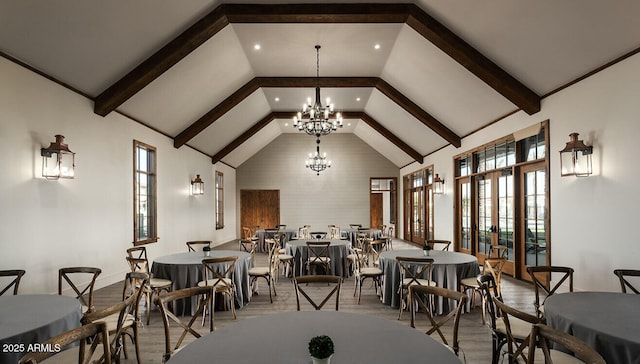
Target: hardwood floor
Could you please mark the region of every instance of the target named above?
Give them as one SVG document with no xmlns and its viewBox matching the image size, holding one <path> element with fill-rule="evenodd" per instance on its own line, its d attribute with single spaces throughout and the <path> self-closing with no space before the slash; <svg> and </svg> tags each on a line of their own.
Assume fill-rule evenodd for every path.
<svg viewBox="0 0 640 364">
<path fill-rule="evenodd" d="M 216 330 L 239 321 L 279 312 L 296 310 L 296 299 L 293 285 L 289 278 L 280 277 L 276 286 L 277 296 L 274 297 L 273 304 L 269 302 L 267 287 L 264 280 L 259 280 L 260 295 L 254 295 L 249 304 L 237 311 L 237 320 L 233 319 L 230 312 L 215 311 L 215 324 Z M 468 363 L 491 363 L 491 334 L 489 328 L 482 324 L 480 306 L 461 316 L 459 333 L 460 345 Z M 354 284 L 353 277 L 344 281 L 340 296 L 340 311 L 356 312 L 397 321 L 398 310 L 380 303 L 368 279 L 363 288 L 361 303 L 357 305 L 357 299 L 353 296 Z M 139 336 L 142 363 L 161 363 L 164 350 L 164 330 L 159 310 L 152 308 L 150 324 L 142 326 Z M 533 289 L 531 285 L 503 275 L 502 291 L 506 303 L 526 312 L 533 313 Z M 122 282 L 94 291 L 94 302 L 97 308 L 106 307 L 120 301 L 122 292 Z M 122 363 L 136 363 L 133 346 L 127 343 L 129 358 Z M 394 240 L 394 249 L 404 249 L 413 247 L 401 240 Z M 266 254 L 256 253 L 256 265 L 266 265 Z M 230 243 L 215 249 L 238 249 L 237 243 Z M 199 333 L 205 335 L 209 331 L 198 323 L 194 325 Z M 409 327 L 409 315 L 405 313 L 401 321 Z M 182 330 L 174 329 L 171 334 L 178 336 Z M 424 331 L 424 321 L 415 329 Z M 185 340 L 190 341 L 196 339 L 189 335 Z M 145 314 L 146 307 L 141 307 L 141 313 Z M 277 364 L 277 357 L 270 361 Z M 310 306 L 302 309 L 312 309 Z M 171 340 L 175 343 L 176 337 Z"/>
</svg>

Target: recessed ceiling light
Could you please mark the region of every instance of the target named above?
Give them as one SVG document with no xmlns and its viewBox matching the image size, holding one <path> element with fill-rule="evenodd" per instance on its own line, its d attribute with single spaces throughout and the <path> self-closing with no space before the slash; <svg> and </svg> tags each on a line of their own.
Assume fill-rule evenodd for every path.
<svg viewBox="0 0 640 364">
<path fill-rule="evenodd" d="M 346 126 L 349 126 L 350 128 L 351 124 L 350 122 L 346 124 L 348 125 Z"/>
<path fill-rule="evenodd" d="M 281 101 L 280 100 L 280 98 L 279 97 L 275 97 L 274 101 L 275 100 L 277 102 Z"/>
<path fill-rule="evenodd" d="M 259 44 L 255 44 L 254 47 L 255 50 L 259 50 L 261 49 L 261 45 Z"/>
<path fill-rule="evenodd" d="M 381 45 L 380 47 L 380 44 L 375 44 L 374 47 L 375 50 L 380 49 Z"/>
<path fill-rule="evenodd" d="M 361 101 L 361 99 L 362 98 L 358 97 L 357 96 L 356 101 L 360 102 L 358 101 Z"/>
<path fill-rule="evenodd" d="M 287 127 L 289 126 L 289 123 L 287 122 L 285 122 L 284 126 Z"/>
</svg>

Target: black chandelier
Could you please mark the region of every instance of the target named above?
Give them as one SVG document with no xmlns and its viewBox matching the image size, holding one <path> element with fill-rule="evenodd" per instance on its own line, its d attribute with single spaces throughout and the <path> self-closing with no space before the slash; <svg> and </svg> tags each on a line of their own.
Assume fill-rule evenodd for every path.
<svg viewBox="0 0 640 364">
<path fill-rule="evenodd" d="M 306 167 L 314 171 L 319 175 L 320 172 L 332 166 L 331 165 L 331 161 L 327 159 L 326 152 L 321 155 L 319 146 L 320 142 L 319 136 L 316 141 L 317 146 L 315 154 L 309 152 L 309 157 L 306 162 Z"/>
<path fill-rule="evenodd" d="M 315 46 L 317 54 L 317 84 L 315 90 L 315 102 L 312 106 L 310 97 L 307 102 L 303 104 L 302 111 L 297 113 L 293 120 L 293 126 L 299 130 L 305 132 L 309 135 L 313 135 L 317 137 L 327 135 L 336 130 L 343 127 L 342 117 L 340 113 L 335 113 L 335 119 L 329 120 L 334 114 L 334 105 L 330 103 L 330 99 L 327 97 L 325 106 L 322 105 L 320 96 L 319 75 L 319 55 L 320 45 Z"/>
</svg>

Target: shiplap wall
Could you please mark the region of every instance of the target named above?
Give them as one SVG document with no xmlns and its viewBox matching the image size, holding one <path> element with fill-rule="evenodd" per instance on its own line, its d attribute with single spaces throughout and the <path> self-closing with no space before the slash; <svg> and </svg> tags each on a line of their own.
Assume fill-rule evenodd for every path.
<svg viewBox="0 0 640 364">
<path fill-rule="evenodd" d="M 280 190 L 280 221 L 289 228 L 295 228 L 308 224 L 314 229 L 326 230 L 328 224 L 333 224 L 344 227 L 351 223 L 360 223 L 364 226 L 370 226 L 369 203 L 369 185 L 371 177 L 399 177 L 399 168 L 353 134 L 333 134 L 321 137 L 320 152 L 326 152 L 333 165 L 318 176 L 304 165 L 309 152 L 316 151 L 315 138 L 305 134 L 287 133 L 281 135 L 258 153 L 237 168 L 237 221 L 240 222 L 240 202 L 239 194 L 241 189 L 271 189 Z"/>
</svg>

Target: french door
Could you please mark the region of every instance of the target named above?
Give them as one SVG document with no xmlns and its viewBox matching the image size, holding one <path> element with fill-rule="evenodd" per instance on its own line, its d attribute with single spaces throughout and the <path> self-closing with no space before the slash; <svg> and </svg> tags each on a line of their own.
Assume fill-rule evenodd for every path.
<svg viewBox="0 0 640 364">
<path fill-rule="evenodd" d="M 544 265 L 550 264 L 548 245 L 548 207 L 546 203 L 548 191 L 547 184 L 547 173 L 544 163 L 537 163 L 535 164 L 522 167 L 520 171 L 520 192 L 523 197 L 522 207 L 520 213 L 522 217 L 520 229 L 521 232 L 518 246 L 522 247 L 520 254 L 520 266 L 521 278 L 531 280 L 526 271 L 526 267 Z"/>
<path fill-rule="evenodd" d="M 485 258 L 488 254 L 492 245 L 501 245 L 507 247 L 507 262 L 503 268 L 504 272 L 512 275 L 516 272 L 514 262 L 515 256 L 514 233 L 515 229 L 514 222 L 515 211 L 514 200 L 514 181 L 512 168 L 476 176 L 476 198 L 475 249 L 474 249 L 480 263 L 483 264 Z"/>
</svg>

